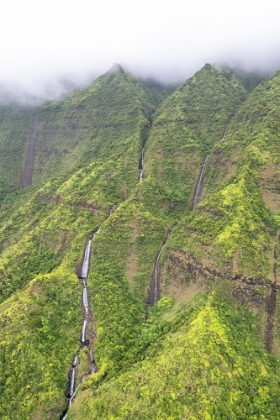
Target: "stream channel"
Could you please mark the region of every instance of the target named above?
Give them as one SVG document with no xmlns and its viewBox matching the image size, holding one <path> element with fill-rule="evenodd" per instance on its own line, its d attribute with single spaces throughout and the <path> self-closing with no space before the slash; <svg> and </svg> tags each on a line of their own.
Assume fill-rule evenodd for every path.
<svg viewBox="0 0 280 420">
<path fill-rule="evenodd" d="M 201 170 L 200 173 L 198 182 L 196 186 L 193 202 L 191 210 L 195 210 L 197 204 L 202 192 L 204 176 L 206 164 L 209 156 L 208 154 L 205 159 Z"/>
<path fill-rule="evenodd" d="M 78 278 L 82 287 L 82 294 L 83 316 L 80 340 L 81 344 L 74 358 L 70 369 L 67 390 L 67 405 L 60 418 L 60 420 L 65 420 L 67 417 L 69 409 L 81 383 L 84 381 L 87 376 L 96 372 L 97 372 L 97 367 L 92 348 L 92 344 L 87 337 L 87 324 L 91 318 L 90 303 L 88 292 L 87 282 L 90 266 L 91 245 L 95 237 L 101 229 L 99 228 L 86 243 L 84 253 L 82 266 Z M 76 387 L 76 370 L 79 363 L 79 358 L 80 352 L 82 347 L 87 347 L 89 368 L 89 373 L 83 376 L 80 380 L 79 384 Z M 110 208 L 109 216 L 111 216 L 117 206 L 115 205 Z"/>
<path fill-rule="evenodd" d="M 140 159 L 139 164 L 139 168 L 140 172 L 139 177 L 139 181 L 142 181 L 143 179 L 143 173 L 144 157 L 144 148 L 143 146 Z"/>
<path fill-rule="evenodd" d="M 149 307 L 153 306 L 160 298 L 159 281 L 159 263 L 163 248 L 167 241 L 170 234 L 170 232 L 168 232 L 167 236 L 164 241 L 157 255 L 152 276 L 151 278 L 149 290 L 148 294 L 147 305 Z M 195 210 L 197 204 L 202 192 L 204 176 L 206 164 L 208 159 L 209 155 L 207 155 L 204 160 L 202 168 L 200 172 L 199 178 L 196 186 L 195 193 L 192 205 L 191 210 Z M 142 161 L 143 163 L 144 150 L 143 148 L 142 153 Z M 140 172 L 140 181 L 142 180 Z"/>
</svg>

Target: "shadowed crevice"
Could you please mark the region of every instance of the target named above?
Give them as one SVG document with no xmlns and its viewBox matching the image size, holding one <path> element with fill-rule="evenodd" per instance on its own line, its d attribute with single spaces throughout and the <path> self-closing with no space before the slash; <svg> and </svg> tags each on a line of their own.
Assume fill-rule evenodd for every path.
<svg viewBox="0 0 280 420">
<path fill-rule="evenodd" d="M 38 112 L 37 110 L 33 117 L 32 125 L 30 130 L 29 141 L 27 160 L 25 170 L 22 176 L 22 187 L 24 188 L 32 185 L 32 180 L 35 157 L 36 143 L 37 138 L 38 118 Z"/>
</svg>

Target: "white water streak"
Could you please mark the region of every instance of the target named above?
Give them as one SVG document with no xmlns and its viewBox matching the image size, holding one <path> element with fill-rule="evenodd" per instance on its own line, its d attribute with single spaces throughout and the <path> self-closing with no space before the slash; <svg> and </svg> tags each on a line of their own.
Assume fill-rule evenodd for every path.
<svg viewBox="0 0 280 420">
<path fill-rule="evenodd" d="M 154 271 L 153 278 L 154 276 L 154 296 L 153 303 L 155 304 L 157 302 L 158 298 L 158 268 L 159 262 L 161 255 L 162 249 L 161 249 L 157 257 L 155 266 Z"/>
<path fill-rule="evenodd" d="M 81 277 L 83 278 L 87 278 L 89 270 L 90 254 L 91 248 L 91 244 L 92 240 L 88 240 L 87 245 L 86 243 L 84 258 L 81 273 Z"/>
<path fill-rule="evenodd" d="M 71 407 L 72 403 L 73 400 L 76 395 L 77 392 L 80 386 L 80 383 L 75 390 L 75 391 L 71 397 L 69 401 L 69 408 Z M 64 420 L 67 416 L 68 412 L 67 412 L 65 418 L 64 416 Z"/>
<path fill-rule="evenodd" d="M 89 311 L 89 307 L 88 298 L 87 289 L 85 286 L 83 289 L 83 304 L 85 311 L 86 316 L 88 315 Z"/>
<path fill-rule="evenodd" d="M 83 322 L 82 333 L 81 338 L 81 342 L 84 342 L 85 340 L 85 334 L 86 330 L 87 320 L 84 320 Z"/>
<path fill-rule="evenodd" d="M 75 368 L 73 368 L 72 371 L 70 384 L 70 388 L 69 392 L 70 398 L 71 398 L 74 392 L 75 378 Z"/>
<path fill-rule="evenodd" d="M 205 170 L 207 160 L 209 156 L 210 155 L 207 155 L 204 161 L 204 163 L 202 169 L 200 173 L 199 180 L 196 187 L 195 194 L 192 207 L 192 210 L 195 210 L 199 197 L 201 193 L 201 190 L 203 178 Z"/>
</svg>

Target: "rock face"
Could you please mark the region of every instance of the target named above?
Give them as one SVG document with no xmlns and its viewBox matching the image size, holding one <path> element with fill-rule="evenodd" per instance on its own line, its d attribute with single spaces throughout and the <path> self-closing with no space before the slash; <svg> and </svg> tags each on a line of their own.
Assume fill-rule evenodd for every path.
<svg viewBox="0 0 280 420">
<path fill-rule="evenodd" d="M 28 149 L 27 160 L 25 170 L 22 177 L 22 184 L 23 188 L 32 185 L 32 178 L 34 166 L 36 147 L 36 142 L 38 126 L 38 111 L 34 113 L 34 115 L 30 132 L 30 136 L 29 140 Z"/>
</svg>

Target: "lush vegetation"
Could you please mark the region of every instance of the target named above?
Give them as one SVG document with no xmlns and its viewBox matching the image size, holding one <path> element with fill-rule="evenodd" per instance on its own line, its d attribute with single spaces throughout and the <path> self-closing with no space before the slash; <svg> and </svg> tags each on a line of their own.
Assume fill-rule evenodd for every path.
<svg viewBox="0 0 280 420">
<path fill-rule="evenodd" d="M 203 198 L 198 211 L 187 216 L 184 222 L 184 228 L 189 233 L 176 239 L 180 241 L 180 245 L 207 263 L 207 259 L 219 265 L 224 270 L 237 275 L 274 280 L 273 266 L 274 268 L 273 255 L 277 240 L 277 229 L 279 229 L 279 192 L 275 184 L 279 181 L 279 172 L 276 168 L 280 158 L 278 129 L 279 121 L 277 110 L 280 106 L 279 73 L 274 78 L 259 85 L 238 110 L 228 127 L 226 136 L 220 141 L 216 143 L 207 165 Z M 178 230 L 183 230 L 181 225 Z"/>
<path fill-rule="evenodd" d="M 166 332 L 154 344 L 153 348 L 148 351 L 146 359 L 138 363 L 114 380 L 104 382 L 100 388 L 93 383 L 84 385 L 85 390 L 78 397 L 70 413 L 69 419 L 87 418 L 92 419 L 102 418 L 123 419 L 137 418 L 142 419 L 158 418 L 165 419 L 187 418 L 206 419 L 225 419 L 232 418 L 273 419 L 279 411 L 279 389 L 278 385 L 279 361 L 274 357 L 269 355 L 256 344 L 258 338 L 255 328 L 255 319 L 245 308 L 228 301 L 215 292 L 208 296 L 202 295 L 189 307 L 182 307 L 174 313 L 174 319 L 162 325 L 159 318 L 153 319 L 147 328 L 161 328 Z"/>
<path fill-rule="evenodd" d="M 5 419 L 18 419 L 43 418 L 48 419 L 59 418 L 60 409 L 64 404 L 64 395 L 66 390 L 67 376 L 71 361 L 79 345 L 79 336 L 81 319 L 80 300 L 80 287 L 75 275 L 66 275 L 64 270 L 58 268 L 52 275 L 38 276 L 20 293 L 5 301 L 0 308 L 1 337 L 0 343 L 1 391 L 0 402 L 0 418 Z"/>
<path fill-rule="evenodd" d="M 231 70 L 207 65 L 164 100 L 168 92 L 154 83 L 146 82 L 146 87 L 117 66 L 94 82 L 91 86 L 59 101 L 33 109 L 9 107 L 1 109 L 0 144 L 7 157 L 12 150 L 20 151 L 13 163 L 8 158 L 5 169 L 0 174 L 0 321 L 2 329 L 0 352 L 1 373 L 0 416 L 6 419 L 58 419 L 65 406 L 65 396 L 69 370 L 79 345 L 82 318 L 81 287 L 77 278 L 86 239 L 101 226 L 92 244 L 91 268 L 88 283 L 92 314 L 90 326 L 98 372 L 89 376 L 80 388 L 69 412 L 69 418 L 160 418 L 164 419 L 191 418 L 233 418 L 272 419 L 277 415 L 279 360 L 261 347 L 271 334 L 267 326 L 268 312 L 272 320 L 273 352 L 278 353 L 279 331 L 279 307 L 277 295 L 270 308 L 271 283 L 278 282 L 279 229 L 280 225 L 279 188 L 279 136 L 280 84 L 279 75 L 258 85 L 249 96 L 241 82 Z M 26 163 L 35 110 L 38 114 L 32 186 L 19 191 Z M 151 309 L 147 304 L 153 270 L 159 250 L 162 251 L 159 267 L 161 299 Z M 197 181 L 205 155 L 209 153 L 202 196 L 195 212 L 190 210 Z M 88 369 L 85 352 L 81 349 L 77 380 L 81 379 Z M 144 146 L 144 180 L 139 183 L 139 161 Z M 108 217 L 113 205 L 116 211 Z"/>
</svg>

